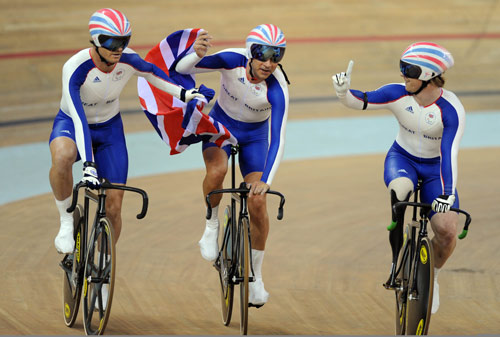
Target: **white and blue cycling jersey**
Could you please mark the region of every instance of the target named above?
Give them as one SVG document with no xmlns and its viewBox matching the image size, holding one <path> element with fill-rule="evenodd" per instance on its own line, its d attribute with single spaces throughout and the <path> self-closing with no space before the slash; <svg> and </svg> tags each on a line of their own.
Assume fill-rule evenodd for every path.
<svg viewBox="0 0 500 337">
<path fill-rule="evenodd" d="M 278 67 L 265 81 L 255 84 L 251 83 L 247 77 L 246 70 L 248 60 L 245 48 L 232 48 L 223 50 L 212 55 L 199 58 L 194 52 L 184 57 L 176 66 L 176 71 L 183 74 L 191 74 L 218 71 L 221 75 L 219 95 L 210 115 L 215 119 L 221 122 L 237 138 L 240 148 L 240 166 L 243 176 L 251 172 L 263 172 L 261 180 L 270 186 L 283 156 L 289 100 L 287 84 L 282 72 Z"/>
<path fill-rule="evenodd" d="M 134 75 L 143 77 L 156 87 L 179 98 L 182 88 L 177 85 L 159 68 L 151 63 L 145 61 L 129 47 L 124 50 L 120 60 L 110 72 L 104 72 L 97 68 L 91 56 L 91 47 L 80 51 L 69 59 L 63 66 L 62 83 L 62 95 L 59 113 L 63 113 L 72 119 L 74 126 L 74 134 L 69 134 L 67 129 L 57 134 L 53 132 L 51 139 L 61 136 L 69 137 L 75 140 L 79 154 L 83 161 L 93 161 L 91 133 L 89 125 L 100 125 L 109 121 L 119 114 L 119 95 L 130 78 Z M 115 141 L 121 141 L 121 137 Z"/>
<path fill-rule="evenodd" d="M 427 106 L 420 106 L 412 95 L 407 92 L 404 84 L 388 84 L 374 91 L 366 92 L 351 89 L 341 100 L 346 106 L 357 109 L 389 109 L 395 116 L 400 126 L 394 145 L 390 150 L 402 153 L 412 161 L 419 163 L 437 162 L 437 168 L 440 172 L 433 172 L 440 178 L 440 194 L 455 194 L 457 178 L 457 162 L 459 146 L 465 127 L 465 113 L 464 108 L 454 93 L 442 88 L 440 97 L 434 102 Z M 386 172 L 386 185 L 390 181 Z"/>
</svg>

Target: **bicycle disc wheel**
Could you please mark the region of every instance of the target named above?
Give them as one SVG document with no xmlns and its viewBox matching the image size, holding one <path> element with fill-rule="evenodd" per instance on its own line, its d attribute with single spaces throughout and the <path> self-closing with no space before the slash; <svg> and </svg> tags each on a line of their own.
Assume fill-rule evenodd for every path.
<svg viewBox="0 0 500 337">
<path fill-rule="evenodd" d="M 410 226 L 407 225 L 404 232 L 402 250 L 401 248 L 397 266 L 398 268 L 396 278 L 395 298 L 396 302 L 395 313 L 396 313 L 395 320 L 396 335 L 405 335 L 407 302 L 407 296 L 409 277 L 409 273 L 411 260 L 410 253 Z"/>
<path fill-rule="evenodd" d="M 84 233 L 83 224 L 84 220 L 82 216 L 83 212 L 83 209 L 81 205 L 77 205 L 73 213 L 74 234 L 75 246 L 74 252 L 70 254 L 66 254 L 60 265 L 64 269 L 63 278 L 63 315 L 66 326 L 71 327 L 73 326 L 78 314 L 79 307 L 82 289 L 82 281 L 83 261 L 82 240 Z"/>
<path fill-rule="evenodd" d="M 239 265 L 241 281 L 240 286 L 240 334 L 245 335 L 247 334 L 248 324 L 249 292 L 249 267 L 250 269 L 249 260 L 250 255 L 249 252 L 249 225 L 248 218 L 243 218 L 240 225 L 240 244 Z"/>
<path fill-rule="evenodd" d="M 97 225 L 93 229 L 90 237 L 85 267 L 84 281 L 83 320 L 85 331 L 87 335 L 99 335 L 103 334 L 110 314 L 114 288 L 115 268 L 115 247 L 113 239 L 113 229 L 110 222 L 107 218 L 102 218 Z"/>
<path fill-rule="evenodd" d="M 233 230 L 231 222 L 232 221 L 231 206 L 227 206 L 224 215 L 223 231 L 219 238 L 219 247 L 223 247 L 219 253 L 219 256 L 216 267 L 219 271 L 219 275 L 221 291 L 221 310 L 223 325 L 228 326 L 231 320 L 234 296 L 234 284 L 230 279 L 230 273 L 232 262 L 232 249 L 233 245 L 232 240 L 233 240 L 232 231 Z"/>
<path fill-rule="evenodd" d="M 430 320 L 432 303 L 434 280 L 434 267 L 432 245 L 430 239 L 426 237 L 420 241 L 416 253 L 419 254 L 417 261 L 417 265 L 412 269 L 417 272 L 416 283 L 417 294 L 412 294 L 413 299 L 409 297 L 408 301 L 407 320 L 407 329 L 406 331 L 408 335 L 426 335 L 428 331 Z"/>
</svg>

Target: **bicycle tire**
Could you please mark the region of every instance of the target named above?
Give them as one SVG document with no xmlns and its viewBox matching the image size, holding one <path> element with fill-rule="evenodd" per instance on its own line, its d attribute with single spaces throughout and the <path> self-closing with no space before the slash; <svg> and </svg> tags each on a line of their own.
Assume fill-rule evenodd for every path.
<svg viewBox="0 0 500 337">
<path fill-rule="evenodd" d="M 230 279 L 230 272 L 233 261 L 232 260 L 233 253 L 232 250 L 233 245 L 232 243 L 233 239 L 232 235 L 233 229 L 232 223 L 231 206 L 228 205 L 225 210 L 224 216 L 223 231 L 219 238 L 219 247 L 223 247 L 219 253 L 219 258 L 217 262 L 218 266 L 220 284 L 221 288 L 221 310 L 223 325 L 228 326 L 231 321 L 234 297 L 234 284 Z"/>
<path fill-rule="evenodd" d="M 101 218 L 96 226 L 93 227 L 88 246 L 89 247 L 86 258 L 84 279 L 83 322 L 84 328 L 87 335 L 102 335 L 106 327 L 110 314 L 114 288 L 116 256 L 115 246 L 113 238 L 113 229 L 110 222 L 107 218 Z M 102 291 L 103 284 L 109 284 L 107 300 L 103 306 Z M 110 254 L 110 259 L 107 258 L 106 254 Z"/>
<path fill-rule="evenodd" d="M 408 335 L 427 335 L 430 322 L 434 283 L 434 266 L 432 245 L 431 241 L 427 236 L 421 239 L 415 252 L 418 255 L 417 264 L 412 270 L 411 280 L 413 278 L 413 274 L 416 270 L 417 274 L 416 280 L 417 286 L 417 293 L 416 298 L 408 300 L 407 321 L 406 331 Z"/>
<path fill-rule="evenodd" d="M 249 223 L 248 218 L 244 217 L 241 219 L 240 230 L 240 244 L 239 265 L 241 281 L 240 284 L 240 335 L 246 335 L 248 330 L 248 320 L 249 298 L 249 270 L 250 266 L 249 261 L 250 256 L 249 247 Z"/>
<path fill-rule="evenodd" d="M 396 278 L 395 298 L 396 302 L 395 311 L 396 314 L 395 319 L 395 329 L 396 335 L 405 335 L 407 302 L 407 294 L 409 278 L 410 263 L 411 259 L 410 254 L 410 246 L 411 248 L 410 239 L 410 225 L 406 225 L 403 237 L 403 243 L 397 263 L 398 268 Z"/>
<path fill-rule="evenodd" d="M 66 254 L 61 263 L 61 265 L 64 271 L 63 276 L 63 316 L 66 326 L 71 327 L 74 325 L 78 314 L 80 303 L 83 281 L 82 274 L 84 262 L 81 256 L 85 253 L 82 250 L 82 240 L 84 233 L 83 223 L 84 219 L 82 216 L 83 212 L 83 208 L 81 205 L 77 205 L 73 213 L 74 236 L 75 244 L 74 252 L 70 254 Z"/>
</svg>

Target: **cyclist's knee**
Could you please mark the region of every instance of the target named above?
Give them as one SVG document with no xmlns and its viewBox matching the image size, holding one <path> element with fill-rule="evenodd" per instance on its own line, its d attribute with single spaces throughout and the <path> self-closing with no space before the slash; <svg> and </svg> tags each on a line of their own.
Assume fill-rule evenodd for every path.
<svg viewBox="0 0 500 337">
<path fill-rule="evenodd" d="M 431 221 L 431 225 L 434 233 L 438 240 L 444 244 L 450 244 L 454 242 L 457 234 L 457 226 L 458 218 L 455 212 L 449 212 L 447 213 L 437 213 L 432 216 Z"/>
<path fill-rule="evenodd" d="M 395 198 L 398 201 L 407 201 L 413 191 L 414 187 L 413 182 L 408 178 L 404 177 L 400 177 L 393 180 L 389 183 L 388 188 L 391 194 L 391 200 L 394 204 Z"/>
<path fill-rule="evenodd" d="M 222 182 L 224 179 L 227 173 L 227 166 L 223 165 L 208 165 L 207 168 L 206 172 L 207 178 L 208 179 L 213 182 Z"/>
</svg>

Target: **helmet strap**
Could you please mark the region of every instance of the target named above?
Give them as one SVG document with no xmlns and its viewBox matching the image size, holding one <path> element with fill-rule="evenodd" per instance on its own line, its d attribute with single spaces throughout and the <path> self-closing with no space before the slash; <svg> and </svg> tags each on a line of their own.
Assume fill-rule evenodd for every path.
<svg viewBox="0 0 500 337">
<path fill-rule="evenodd" d="M 100 58 L 100 60 L 108 66 L 111 66 L 115 64 L 113 63 L 111 63 L 104 58 L 100 53 L 98 49 L 100 48 L 94 43 L 96 42 L 92 41 L 91 40 L 91 44 L 95 47 L 96 52 Z"/>
<path fill-rule="evenodd" d="M 249 62 L 249 71 L 251 78 L 251 80 L 256 80 L 258 79 L 254 76 L 253 71 L 252 64 L 253 58 L 251 58 Z"/>
<path fill-rule="evenodd" d="M 414 96 L 419 94 L 421 91 L 427 87 L 430 81 L 422 81 L 422 83 L 420 87 L 417 91 L 413 92 L 408 92 L 411 94 L 409 95 L 414 95 Z"/>
</svg>

